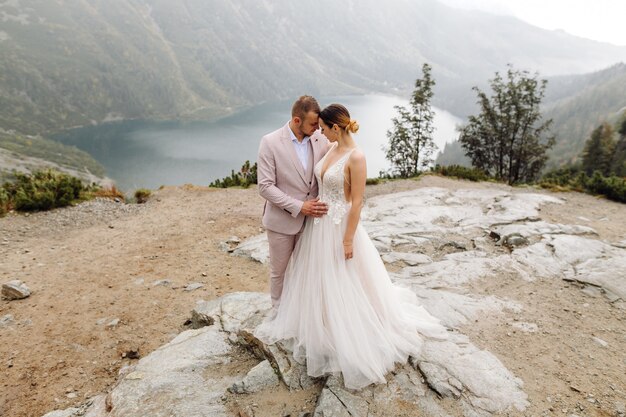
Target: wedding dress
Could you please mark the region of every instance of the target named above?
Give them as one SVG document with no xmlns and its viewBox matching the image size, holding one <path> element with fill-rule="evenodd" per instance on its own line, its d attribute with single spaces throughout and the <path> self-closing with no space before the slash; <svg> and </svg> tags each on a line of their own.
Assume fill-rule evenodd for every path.
<svg viewBox="0 0 626 417">
<path fill-rule="evenodd" d="M 304 229 L 286 269 L 283 292 L 275 317 L 262 323 L 255 331 L 256 337 L 268 344 L 283 340 L 292 351 L 295 360 L 306 365 L 308 375 L 316 377 L 335 372 L 342 372 L 346 388 L 359 389 L 373 383 L 386 383 L 385 374 L 393 368 L 395 362 L 405 363 L 409 356 L 419 353 L 424 337 L 446 338 L 446 329 L 418 303 L 417 296 L 410 290 L 392 283 L 378 252 L 360 222 L 353 237 L 353 259 L 345 260 L 343 238 L 351 203 L 346 201 L 344 193 L 344 168 L 351 151 L 341 157 L 321 174 L 327 156 L 333 148 L 316 165 L 314 171 L 318 182 L 320 200 L 328 204 L 328 214 L 320 218 L 307 218 Z"/>
</svg>

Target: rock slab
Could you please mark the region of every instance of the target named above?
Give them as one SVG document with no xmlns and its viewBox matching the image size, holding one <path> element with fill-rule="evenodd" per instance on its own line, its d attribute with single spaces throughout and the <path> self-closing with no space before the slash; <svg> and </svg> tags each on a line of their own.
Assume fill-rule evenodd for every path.
<svg viewBox="0 0 626 417">
<path fill-rule="evenodd" d="M 29 297 L 31 293 L 30 289 L 26 285 L 26 284 L 19 280 L 13 280 L 6 283 L 2 285 L 2 296 L 7 300 L 14 300 L 23 299 Z"/>
</svg>

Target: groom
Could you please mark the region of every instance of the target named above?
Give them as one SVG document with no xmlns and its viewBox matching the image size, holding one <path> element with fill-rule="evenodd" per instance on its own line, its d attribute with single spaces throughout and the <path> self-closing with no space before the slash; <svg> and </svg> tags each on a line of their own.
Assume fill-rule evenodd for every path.
<svg viewBox="0 0 626 417">
<path fill-rule="evenodd" d="M 318 186 L 313 171 L 314 167 L 327 151 L 328 141 L 318 130 L 320 107 L 313 97 L 304 95 L 300 97 L 292 106 L 291 120 L 281 128 L 264 136 L 261 141 L 258 153 L 257 177 L 259 194 L 266 200 L 264 209 L 262 222 L 267 231 L 269 245 L 270 287 L 272 306 L 276 309 L 280 302 L 285 272 L 290 257 L 304 227 L 305 216 L 320 217 L 326 214 L 328 207 L 317 198 Z"/>
</svg>

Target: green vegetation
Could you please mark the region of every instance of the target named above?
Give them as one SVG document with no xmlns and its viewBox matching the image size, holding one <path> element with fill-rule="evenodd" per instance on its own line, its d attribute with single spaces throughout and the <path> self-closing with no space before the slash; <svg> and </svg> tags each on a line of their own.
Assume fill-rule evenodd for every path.
<svg viewBox="0 0 626 417">
<path fill-rule="evenodd" d="M 612 161 L 615 148 L 615 143 L 613 139 L 614 132 L 611 126 L 607 123 L 603 123 L 592 132 L 590 139 L 586 142 L 582 157 L 582 167 L 584 171 L 588 176 L 597 170 L 604 176 L 609 176 L 612 169 Z"/>
<path fill-rule="evenodd" d="M 485 181 L 489 179 L 489 176 L 483 171 L 477 168 L 470 168 L 463 166 L 458 165 L 454 165 L 444 166 L 436 165 L 431 171 L 441 175 L 474 181 Z"/>
<path fill-rule="evenodd" d="M 7 182 L 2 185 L 3 197 L 0 198 L 3 202 L 3 212 L 9 208 L 13 208 L 19 211 L 34 211 L 47 210 L 58 207 L 63 207 L 86 198 L 85 194 L 91 189 L 84 186 L 79 179 L 57 171 L 51 170 L 38 171 L 30 175 L 15 173 L 16 178 L 15 182 Z"/>
<path fill-rule="evenodd" d="M 626 64 L 621 63 L 601 71 L 589 74 L 550 78 L 546 94 L 545 117 L 553 120 L 553 131 L 556 135 L 557 139 L 554 147 L 548 151 L 549 160 L 546 166 L 551 169 L 567 164 L 578 163 L 586 141 L 589 136 L 598 126 L 599 121 L 604 120 L 611 125 L 619 123 L 622 115 L 620 109 L 626 108 Z"/>
<path fill-rule="evenodd" d="M 0 187 L 0 217 L 4 216 L 6 214 L 10 207 L 10 203 L 9 196 L 7 191 L 4 187 Z"/>
<path fill-rule="evenodd" d="M 252 184 L 257 184 L 257 165 L 256 161 L 253 166 L 247 159 L 239 172 L 231 171 L 231 175 L 222 179 L 218 179 L 210 183 L 209 187 L 223 188 L 234 187 L 239 187 L 248 188 Z"/>
<path fill-rule="evenodd" d="M 626 112 L 624 112 L 622 121 L 618 123 L 615 129 L 605 121 L 593 131 L 590 137 L 585 144 L 584 150 L 582 154 L 582 169 L 589 177 L 597 170 L 605 177 L 613 175 L 620 177 L 626 177 Z"/>
<path fill-rule="evenodd" d="M 544 138 L 549 130 L 551 120 L 543 122 L 540 107 L 545 92 L 546 80 L 537 80 L 538 73 L 530 77 L 528 71 L 515 70 L 509 65 L 506 81 L 497 71 L 494 79 L 489 81 L 493 93 L 490 97 L 478 88 L 473 87 L 477 94 L 480 113 L 476 116 L 470 116 L 468 124 L 460 128 L 460 141 L 473 165 L 499 180 L 504 181 L 511 185 L 521 182 L 530 182 L 537 178 L 547 159 L 546 151 L 554 144 L 555 138 L 551 136 Z"/>
<path fill-rule="evenodd" d="M 557 191 L 572 190 L 584 192 L 584 179 L 585 175 L 580 166 L 581 165 L 572 165 L 552 170 L 545 173 L 538 182 L 539 185 L 544 188 L 549 188 Z"/>
<path fill-rule="evenodd" d="M 385 148 L 386 158 L 392 163 L 392 172 L 403 178 L 415 176 L 432 162 L 431 156 L 435 147 L 433 139 L 433 125 L 434 113 L 431 106 L 431 100 L 433 96 L 432 89 L 435 83 L 431 76 L 431 65 L 423 64 L 422 70 L 423 78 L 416 79 L 415 86 L 410 102 L 410 109 L 407 110 L 404 106 L 394 106 L 398 113 L 396 117 L 392 118 L 393 128 L 387 131 L 388 144 Z"/>
<path fill-rule="evenodd" d="M 151 194 L 151 190 L 143 188 L 142 188 L 135 190 L 134 196 L 137 203 L 140 204 L 146 203 Z"/>
<path fill-rule="evenodd" d="M 6 182 L 0 186 L 0 216 L 5 215 L 9 210 L 26 211 L 42 211 L 72 205 L 76 203 L 96 198 L 106 198 L 126 201 L 125 195 L 113 185 L 109 187 L 102 187 L 95 184 L 85 185 L 80 179 L 59 171 L 49 169 L 32 172 L 31 174 L 13 173 L 14 179 Z M 144 203 L 150 195 L 150 190 L 140 189 L 135 192 L 135 197 L 138 203 Z"/>
<path fill-rule="evenodd" d="M 620 136 L 615 146 L 611 164 L 611 169 L 614 174 L 621 177 L 626 177 L 626 111 L 622 117 L 623 119 L 618 127 L 618 132 Z"/>
<path fill-rule="evenodd" d="M 590 176 L 586 175 L 580 166 L 570 166 L 548 172 L 539 180 L 539 185 L 544 188 L 548 188 L 554 191 L 567 191 L 571 190 L 584 192 L 596 195 L 602 195 L 612 200 L 624 203 L 626 203 L 626 178 L 612 175 L 608 176 L 604 176 L 601 172 L 597 170 Z"/>
<path fill-rule="evenodd" d="M 3 38 L 0 56 L 0 126 L 29 134 L 42 134 L 114 118 L 177 118 L 223 114 L 227 109 L 300 95 L 304 90 L 320 95 L 411 90 L 406 77 L 425 56 L 437 63 L 435 70 L 440 85 L 438 105 L 464 115 L 472 100 L 465 88 L 486 77 L 502 64 L 502 56 L 514 56 L 521 66 L 541 66 L 540 70 L 553 73 L 562 68 L 593 68 L 614 62 L 626 56 L 623 48 L 602 44 L 590 48 L 586 40 L 542 30 L 518 21 L 453 9 L 437 3 L 391 2 L 386 13 L 373 13 L 368 6 L 352 10 L 353 18 L 346 21 L 341 5 L 331 0 L 322 0 L 303 12 L 288 0 L 275 0 L 270 8 L 261 2 L 246 4 L 244 14 L 241 2 L 153 2 L 118 0 L 112 8 L 109 2 L 72 2 L 71 13 L 64 2 L 24 2 L 4 5 Z M 308 22 L 325 20 L 330 30 L 320 31 L 312 40 L 308 33 L 299 29 Z M 287 36 L 280 36 L 266 24 L 279 19 Z M 489 53 L 484 52 L 485 38 L 500 40 Z M 337 46 L 337 38 L 349 40 L 351 47 L 347 49 Z M 306 56 L 306 60 L 293 60 L 294 53 Z M 361 33 L 387 36 L 355 36 Z M 24 23 L 12 18 L 23 15 Z M 388 16 L 404 16 L 390 20 Z"/>
<path fill-rule="evenodd" d="M 539 82 L 536 75 L 530 79 L 527 72 L 516 71 L 509 67 L 508 80 L 504 80 L 497 74 L 491 82 L 493 93 L 490 98 L 475 86 L 481 109 L 479 116 L 471 116 L 467 125 L 461 128 L 459 143 L 465 150 L 475 168 L 471 169 L 457 165 L 444 166 L 439 164 L 432 170 L 440 174 L 475 180 L 484 180 L 490 177 L 512 184 L 535 183 L 555 191 L 572 190 L 601 195 L 619 202 L 626 202 L 626 112 L 622 113 L 614 128 L 609 122 L 603 122 L 593 131 L 585 144 L 578 164 L 570 164 L 547 172 L 536 180 L 547 159 L 547 152 L 556 140 L 553 136 L 542 141 L 550 126 L 551 120 L 543 122 L 539 108 L 545 92 L 546 80 Z M 449 148 L 458 154 L 458 144 Z M 619 140 L 614 140 L 619 133 Z M 443 159 L 439 154 L 438 160 Z"/>
<path fill-rule="evenodd" d="M 245 106 L 301 94 L 304 89 L 317 95 L 410 91 L 407 75 L 426 57 L 438 64 L 432 70 L 438 81 L 436 104 L 457 114 L 470 114 L 473 100 L 469 87 L 502 66 L 502 57 L 513 56 L 525 67 L 540 65 L 541 72 L 554 73 L 563 68 L 595 68 L 626 58 L 626 48 L 597 43 L 592 49 L 586 40 L 540 30 L 524 23 L 486 14 L 477 14 L 448 8 L 437 3 L 392 2 L 387 14 L 371 13 L 366 7 L 354 11 L 354 18 L 346 22 L 336 1 L 324 0 L 302 15 L 288 0 L 276 0 L 275 8 L 259 3 L 249 4 L 242 15 L 240 2 L 150 2 L 119 0 L 113 8 L 106 2 L 72 2 L 71 13 L 63 2 L 15 3 L 1 6 L 4 16 L 0 65 L 0 128 L 27 134 L 45 136 L 68 128 L 117 119 L 174 119 L 218 117 Z M 587 136 L 602 117 L 624 106 L 626 66 L 621 65 L 602 73 L 553 79 L 554 94 L 550 94 L 548 118 L 553 118 L 561 139 L 550 155 L 556 158 L 576 158 Z M 61 165 L 87 169 L 96 176 L 104 171 L 63 151 L 49 149 L 39 156 L 45 159 L 56 155 Z M 298 30 L 306 22 L 330 18 L 328 24 L 333 30 L 319 32 L 312 42 L 308 33 Z M 283 30 L 293 36 L 281 37 L 267 28 L 267 21 L 283 18 Z M 484 51 L 484 39 L 499 38 L 499 43 L 489 54 Z M 352 40 L 350 49 L 336 47 L 337 37 Z M 372 28 L 389 36 L 357 37 L 352 34 L 370 33 Z M 316 65 L 320 50 L 324 50 L 324 65 Z M 296 53 L 308 57 L 307 61 L 290 59 Z M 386 15 L 405 16 L 404 20 L 388 19 Z"/>
<path fill-rule="evenodd" d="M 598 194 L 603 195 L 612 200 L 624 203 L 626 203 L 626 178 L 623 178 L 614 176 L 604 177 L 599 171 L 595 171 L 590 178 L 585 178 L 584 186 L 587 191 L 593 194 Z"/>
<path fill-rule="evenodd" d="M 626 120 L 618 124 L 617 131 L 620 136 L 618 141 L 614 142 L 614 129 L 607 123 L 603 123 L 594 130 L 585 144 L 585 148 L 582 154 L 582 163 L 568 165 L 561 168 L 552 170 L 543 175 L 539 183 L 542 187 L 557 190 L 573 190 L 602 195 L 616 201 L 626 203 L 626 154 L 623 150 L 626 146 Z"/>
<path fill-rule="evenodd" d="M 598 127 L 598 122 L 604 120 L 611 125 L 617 125 L 625 119 L 622 109 L 626 107 L 626 64 L 621 63 L 601 71 L 588 74 L 553 77 L 548 78 L 548 82 L 545 94 L 543 112 L 545 118 L 553 120 L 551 128 L 556 138 L 555 145 L 547 151 L 548 159 L 545 165 L 546 169 L 553 170 L 564 165 L 579 163 L 587 139 L 594 129 Z M 442 153 L 437 156 L 436 163 L 443 165 L 457 164 L 468 165 L 456 142 L 445 146 Z M 626 153 L 626 142 L 624 148 Z"/>
</svg>

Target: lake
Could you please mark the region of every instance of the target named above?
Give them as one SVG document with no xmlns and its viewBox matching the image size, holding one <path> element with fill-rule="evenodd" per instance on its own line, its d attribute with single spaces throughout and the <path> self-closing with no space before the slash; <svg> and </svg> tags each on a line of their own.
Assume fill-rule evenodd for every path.
<svg viewBox="0 0 626 417">
<path fill-rule="evenodd" d="M 291 101 L 262 104 L 216 121 L 182 122 L 133 121 L 113 122 L 96 126 L 74 129 L 57 135 L 52 138 L 68 145 L 73 145 L 89 153 L 105 167 L 108 176 L 115 180 L 119 188 L 127 192 L 141 187 L 154 189 L 162 185 L 179 185 L 187 183 L 206 185 L 216 179 L 229 175 L 232 169 L 238 170 L 246 160 L 256 161 L 259 141 L 263 135 L 281 127 L 290 119 Z M 361 128 L 354 138 L 367 157 L 368 177 L 377 177 L 380 171 L 388 169 L 389 165 L 381 148 L 387 141 L 386 132 L 392 125 L 391 118 L 397 114 L 393 105 L 407 105 L 408 101 L 395 96 L 379 95 L 324 97 L 318 99 L 322 107 L 334 102 L 342 103 L 349 109 L 351 116 L 359 122 Z M 455 126 L 462 121 L 444 110 L 436 109 L 434 139 L 440 151 L 444 144 L 456 138 Z"/>
</svg>

